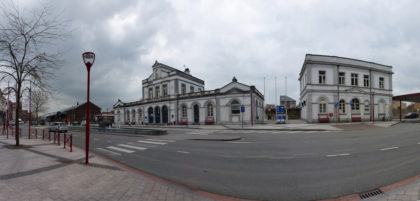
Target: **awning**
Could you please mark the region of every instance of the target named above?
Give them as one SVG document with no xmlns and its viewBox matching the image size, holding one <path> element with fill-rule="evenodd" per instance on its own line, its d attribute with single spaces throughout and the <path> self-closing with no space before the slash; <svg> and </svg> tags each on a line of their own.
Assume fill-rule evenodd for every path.
<svg viewBox="0 0 420 201">
<path fill-rule="evenodd" d="M 420 93 L 415 93 L 411 94 L 408 94 L 396 96 L 393 96 L 392 100 L 395 101 L 399 101 L 416 102 L 420 102 Z"/>
</svg>

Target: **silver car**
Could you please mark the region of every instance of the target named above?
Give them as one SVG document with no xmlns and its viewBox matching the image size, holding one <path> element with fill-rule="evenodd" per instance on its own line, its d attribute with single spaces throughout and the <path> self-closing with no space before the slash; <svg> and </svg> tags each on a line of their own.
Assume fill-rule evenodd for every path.
<svg viewBox="0 0 420 201">
<path fill-rule="evenodd" d="M 63 132 L 67 132 L 68 130 L 67 124 L 63 122 L 54 122 L 52 123 L 51 123 L 49 127 L 49 131 Z"/>
</svg>

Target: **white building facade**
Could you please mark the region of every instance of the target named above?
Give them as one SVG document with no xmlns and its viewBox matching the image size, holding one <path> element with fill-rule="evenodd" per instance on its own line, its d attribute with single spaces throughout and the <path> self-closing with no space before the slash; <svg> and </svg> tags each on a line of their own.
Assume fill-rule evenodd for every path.
<svg viewBox="0 0 420 201">
<path fill-rule="evenodd" d="M 307 54 L 301 70 L 299 78 L 300 84 L 300 95 L 301 119 L 311 122 L 333 122 L 337 121 L 342 122 L 380 120 L 386 120 L 391 118 L 392 90 L 392 66 L 383 65 L 375 63 L 353 59 L 334 56 L 319 55 Z"/>
<path fill-rule="evenodd" d="M 218 89 L 212 90 L 205 90 L 204 81 L 191 75 L 188 67 L 184 72 L 156 61 L 152 67 L 154 72 L 146 79 L 142 81 L 142 88 L 143 98 L 138 101 L 125 103 L 120 100 L 114 105 L 114 121 L 118 124 L 240 124 L 244 121 L 244 124 L 258 123 L 263 121 L 263 114 L 264 97 L 254 86 L 250 86 L 240 83 L 234 78 L 226 85 Z M 241 105 L 246 110 L 241 112 Z"/>
</svg>

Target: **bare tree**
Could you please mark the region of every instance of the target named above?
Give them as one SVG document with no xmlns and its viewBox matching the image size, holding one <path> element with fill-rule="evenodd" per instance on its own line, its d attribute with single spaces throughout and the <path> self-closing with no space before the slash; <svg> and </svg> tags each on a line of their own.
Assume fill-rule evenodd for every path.
<svg viewBox="0 0 420 201">
<path fill-rule="evenodd" d="M 48 101 L 48 94 L 40 90 L 33 90 L 31 93 L 31 111 L 32 109 L 35 113 L 36 119 L 38 123 L 39 121 L 39 113 L 41 112 L 45 112 L 47 103 Z"/>
<path fill-rule="evenodd" d="M 21 105 L 21 98 L 26 86 L 30 83 L 37 88 L 43 91 L 49 90 L 48 80 L 53 78 L 54 73 L 59 66 L 59 54 L 56 48 L 58 40 L 63 39 L 66 34 L 63 22 L 60 17 L 51 12 L 55 9 L 44 6 L 34 10 L 28 11 L 21 10 L 16 4 L 11 1 L 1 3 L 2 18 L 0 26 L 0 70 L 1 80 L 7 80 L 16 83 L 15 87 L 11 88 L 16 96 L 16 114 L 15 125 L 16 133 L 19 133 L 19 105 Z M 16 146 L 19 146 L 19 135 L 16 135 Z"/>
</svg>

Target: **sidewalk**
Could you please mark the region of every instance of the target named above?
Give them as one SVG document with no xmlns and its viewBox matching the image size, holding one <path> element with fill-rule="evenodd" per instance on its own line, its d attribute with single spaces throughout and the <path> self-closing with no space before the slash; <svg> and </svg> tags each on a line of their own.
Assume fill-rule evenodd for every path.
<svg viewBox="0 0 420 201">
<path fill-rule="evenodd" d="M 15 141 L 12 139 L 6 140 L 4 136 L 0 136 L 0 201 L 22 201 L 29 200 L 33 201 L 90 200 L 112 201 L 116 200 L 127 201 L 189 201 L 210 201 L 214 199 L 230 200 L 225 197 L 204 192 L 199 190 L 189 189 L 134 170 L 129 170 L 97 156 L 91 154 L 88 167 L 84 163 L 84 151 L 73 147 L 73 152 L 69 152 L 69 150 L 46 141 L 21 139 L 22 146 L 18 148 L 14 147 Z"/>
<path fill-rule="evenodd" d="M 295 121 L 291 120 L 290 123 L 282 124 L 276 124 L 272 122 L 264 124 L 246 125 L 235 124 L 227 125 L 130 125 L 132 126 L 124 125 L 119 126 L 122 128 L 153 128 L 168 129 L 172 128 L 185 129 L 185 128 L 192 129 L 222 130 L 230 129 L 235 130 L 277 130 L 300 131 L 339 131 L 344 129 L 340 127 L 356 127 L 359 125 L 365 126 L 388 127 L 398 123 L 398 121 L 380 121 L 372 123 L 373 122 L 359 122 L 333 123 L 308 123 L 301 121 Z"/>
</svg>

